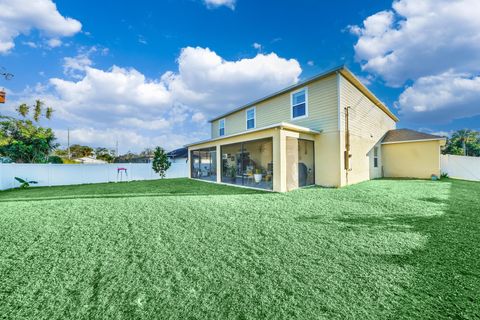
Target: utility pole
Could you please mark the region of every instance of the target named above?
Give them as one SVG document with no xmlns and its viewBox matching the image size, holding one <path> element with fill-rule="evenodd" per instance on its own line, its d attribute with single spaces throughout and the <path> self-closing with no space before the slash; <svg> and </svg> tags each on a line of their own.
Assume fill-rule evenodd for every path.
<svg viewBox="0 0 480 320">
<path fill-rule="evenodd" d="M 116 157 L 120 156 L 119 155 L 118 148 L 118 139 L 116 139 Z"/>
</svg>

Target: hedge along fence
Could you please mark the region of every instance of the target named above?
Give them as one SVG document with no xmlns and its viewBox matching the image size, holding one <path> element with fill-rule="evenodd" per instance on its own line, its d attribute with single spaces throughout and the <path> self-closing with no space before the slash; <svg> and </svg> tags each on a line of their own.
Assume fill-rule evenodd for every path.
<svg viewBox="0 0 480 320">
<path fill-rule="evenodd" d="M 455 155 L 441 155 L 441 171 L 448 174 L 450 178 L 455 178 L 467 180 L 480 181 L 480 157 L 459 156 Z"/>
<path fill-rule="evenodd" d="M 35 181 L 39 183 L 31 186 L 51 186 L 100 183 L 111 182 L 141 180 L 151 180 L 160 179 L 159 175 L 153 171 L 151 163 L 122 163 L 118 164 L 0 164 L 0 190 L 8 189 L 18 187 L 19 183 L 14 179 L 17 177 L 30 181 Z M 173 163 L 166 173 L 166 178 L 179 178 L 188 176 L 188 165 L 184 162 Z M 125 168 L 127 172 L 118 173 L 118 168 Z"/>
</svg>

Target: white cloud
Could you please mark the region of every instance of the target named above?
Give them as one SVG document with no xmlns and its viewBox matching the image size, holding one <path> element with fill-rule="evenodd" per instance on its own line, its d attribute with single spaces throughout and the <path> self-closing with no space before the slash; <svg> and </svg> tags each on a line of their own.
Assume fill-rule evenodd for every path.
<svg viewBox="0 0 480 320">
<path fill-rule="evenodd" d="M 142 44 L 147 45 L 148 43 L 146 39 L 143 35 L 138 35 L 138 42 Z"/>
<path fill-rule="evenodd" d="M 93 66 L 93 61 L 90 59 L 91 55 L 99 51 L 101 55 L 107 55 L 109 51 L 108 48 L 99 48 L 95 46 L 91 47 L 84 47 L 80 48 L 77 55 L 73 57 L 64 57 L 63 62 L 63 66 L 64 74 L 70 76 L 74 78 L 81 79 L 84 75 L 87 67 Z"/>
<path fill-rule="evenodd" d="M 296 83 L 301 72 L 300 66 L 297 60 L 278 57 L 275 53 L 265 54 L 258 54 L 253 58 L 234 61 L 227 61 L 208 48 L 188 47 L 183 49 L 178 59 L 179 67 L 179 73 L 166 73 L 162 78 L 175 99 L 187 105 L 197 105 L 209 116 L 229 108 L 243 104 L 289 85 Z"/>
<path fill-rule="evenodd" d="M 297 82 L 301 71 L 298 61 L 281 58 L 274 54 L 258 54 L 253 58 L 234 61 L 227 61 L 208 48 L 198 48 L 187 47 L 182 50 L 178 60 L 179 68 L 178 72 L 167 71 L 160 79 L 150 79 L 133 68 L 128 69 L 115 66 L 108 70 L 103 70 L 92 67 L 92 62 L 89 56 L 91 50 L 86 53 L 81 53 L 75 57 L 64 58 L 64 72 L 68 75 L 73 75 L 79 79 L 74 81 L 57 78 L 51 78 L 50 82 L 58 99 L 63 102 L 64 109 L 74 113 L 80 107 L 82 115 L 90 111 L 98 112 L 102 110 L 111 114 L 123 115 L 140 112 L 148 114 L 158 114 L 158 112 L 169 112 L 169 117 L 185 119 L 185 114 L 192 110 L 200 112 L 206 116 L 211 116 L 228 108 L 240 105 Z"/>
<path fill-rule="evenodd" d="M 411 84 L 401 95 L 397 104 L 404 118 L 420 120 L 426 122 L 450 121 L 454 119 L 476 115 L 480 106 L 474 103 L 480 100 L 480 92 L 477 85 L 480 68 L 480 20 L 477 16 L 480 11 L 480 0 L 426 0 L 422 1 L 412 0 L 399 0 L 393 2 L 392 9 L 379 12 L 365 19 L 362 26 L 349 26 L 351 33 L 359 37 L 354 47 L 357 60 L 361 63 L 363 70 L 379 76 L 385 80 L 387 85 L 394 87 L 400 87 L 407 83 Z"/>
<path fill-rule="evenodd" d="M 52 39 L 47 40 L 47 43 L 49 47 L 54 48 L 58 47 L 62 45 L 62 41 L 56 38 L 52 38 Z"/>
<path fill-rule="evenodd" d="M 74 57 L 65 57 L 63 66 L 64 70 L 64 74 L 69 75 L 77 78 L 82 76 L 77 72 L 83 72 L 87 69 L 85 68 L 90 66 L 93 64 L 92 60 L 87 56 L 89 55 L 80 54 Z"/>
<path fill-rule="evenodd" d="M 307 65 L 310 66 L 314 66 L 315 64 L 313 60 L 309 60 L 308 62 L 307 60 Z"/>
<path fill-rule="evenodd" d="M 43 36 L 49 38 L 48 42 L 50 46 L 54 47 L 59 45 L 60 37 L 72 36 L 81 30 L 81 23 L 74 19 L 67 17 L 63 17 L 58 11 L 55 4 L 50 0 L 0 0 L 0 53 L 7 53 L 15 46 L 14 39 L 21 34 L 27 34 L 33 29 L 39 30 Z"/>
<path fill-rule="evenodd" d="M 480 115 L 480 76 L 471 76 L 467 74 L 462 74 L 447 72 L 440 75 L 423 77 L 418 79 L 414 84 L 406 89 L 399 97 L 398 105 L 401 109 L 400 113 L 410 120 L 422 122 L 430 122 L 445 123 L 451 120 Z"/>
<path fill-rule="evenodd" d="M 252 47 L 257 50 L 261 51 L 262 49 L 262 45 L 259 43 L 256 42 L 252 44 Z"/>
<path fill-rule="evenodd" d="M 459 0 L 455 1 L 445 0 L 401 0 L 393 2 L 392 10 L 379 12 L 365 19 L 362 27 L 354 26 L 349 29 L 360 38 L 354 47 L 357 59 L 361 61 L 363 70 L 381 75 L 389 85 L 396 86 L 402 85 L 406 80 L 414 80 L 420 77 L 443 73 L 451 69 L 462 72 L 480 71 L 480 20 L 477 15 L 480 10 L 480 0 Z"/>
<path fill-rule="evenodd" d="M 192 121 L 198 123 L 205 123 L 207 119 L 206 118 L 204 114 L 200 112 L 197 112 L 192 115 Z"/>
<path fill-rule="evenodd" d="M 130 130 L 126 130 L 122 128 L 105 128 L 107 129 L 88 127 L 83 127 L 70 130 L 70 144 L 81 144 L 96 147 L 101 147 L 114 148 L 118 140 L 119 154 L 123 154 L 129 151 L 140 151 L 148 147 L 161 146 L 168 150 L 172 150 L 189 142 L 184 135 L 173 133 L 166 133 L 154 136 L 149 136 L 140 131 Z M 67 145 L 67 129 L 56 129 L 55 133 L 60 144 Z"/>
<path fill-rule="evenodd" d="M 80 128 L 84 139 L 94 140 L 94 136 L 99 132 L 99 142 L 105 141 L 111 132 L 104 128 L 110 128 L 123 132 L 124 138 L 131 137 L 131 149 L 136 150 L 149 143 L 158 142 L 158 137 L 166 137 L 164 142 L 178 148 L 181 144 L 172 145 L 180 140 L 182 144 L 207 138 L 210 133 L 210 126 L 205 122 L 207 118 L 265 95 L 297 82 L 301 71 L 298 61 L 279 57 L 275 54 L 258 54 L 254 57 L 233 61 L 227 61 L 208 48 L 198 48 L 187 47 L 182 50 L 178 59 L 178 71 L 168 71 L 158 79 L 151 79 L 135 69 L 114 66 L 106 70 L 95 68 L 87 50 L 64 60 L 64 70 L 66 74 L 73 77 L 69 79 L 51 78 L 47 85 L 41 85 L 25 91 L 17 101 L 32 101 L 39 97 L 55 109 L 53 128 Z M 140 135 L 145 140 L 136 147 Z"/>
<path fill-rule="evenodd" d="M 133 118 L 127 117 L 129 118 L 124 118 L 118 122 L 121 125 L 123 125 L 136 128 L 150 130 L 158 130 L 168 128 L 170 125 L 169 121 L 165 119 L 143 120 L 138 118 L 132 117 Z"/>
<path fill-rule="evenodd" d="M 225 6 L 233 10 L 235 9 L 236 1 L 237 0 L 204 0 L 205 5 L 209 8 L 215 8 L 223 6 Z"/>
<path fill-rule="evenodd" d="M 359 75 L 357 75 L 357 77 L 365 86 L 369 86 L 372 82 L 374 79 L 375 78 L 371 75 L 369 74 L 365 76 Z"/>
<path fill-rule="evenodd" d="M 24 42 L 23 43 L 23 44 L 29 47 L 33 48 L 37 48 L 39 46 L 34 42 L 30 41 L 26 41 Z"/>
<path fill-rule="evenodd" d="M 55 91 L 61 101 L 65 102 L 66 108 L 73 107 L 70 111 L 75 112 L 80 106 L 82 109 L 81 113 L 84 114 L 89 111 L 101 111 L 117 114 L 128 114 L 144 107 L 155 108 L 166 106 L 170 101 L 170 95 L 164 84 L 159 81 L 149 80 L 142 74 L 134 69 L 127 69 L 115 66 L 106 71 L 86 66 L 84 78 L 76 82 L 57 78 L 49 79 Z"/>
</svg>

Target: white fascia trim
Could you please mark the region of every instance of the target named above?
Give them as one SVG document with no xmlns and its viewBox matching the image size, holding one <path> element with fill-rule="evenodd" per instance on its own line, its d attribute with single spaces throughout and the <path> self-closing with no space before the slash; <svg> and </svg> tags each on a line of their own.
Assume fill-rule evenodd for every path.
<svg viewBox="0 0 480 320">
<path fill-rule="evenodd" d="M 408 143 L 411 142 L 422 142 L 433 141 L 446 140 L 446 138 L 434 138 L 430 139 L 426 139 L 408 140 L 401 141 L 383 142 L 381 143 L 382 145 L 389 144 Z"/>
<path fill-rule="evenodd" d="M 341 131 L 341 93 L 342 95 L 341 88 L 341 76 L 339 72 L 337 71 L 336 75 L 337 77 L 337 90 L 338 98 L 337 96 L 338 120 L 338 131 Z"/>
</svg>

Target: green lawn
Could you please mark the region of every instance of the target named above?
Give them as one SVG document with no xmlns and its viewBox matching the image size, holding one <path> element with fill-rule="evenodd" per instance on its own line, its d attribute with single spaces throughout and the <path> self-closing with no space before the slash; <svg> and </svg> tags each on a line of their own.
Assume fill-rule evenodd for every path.
<svg viewBox="0 0 480 320">
<path fill-rule="evenodd" d="M 13 319 L 330 319 L 476 319 L 480 318 L 480 183 L 446 179 L 439 182 L 412 180 L 375 180 L 340 189 L 309 188 L 285 194 L 269 193 L 181 179 L 171 180 L 28 189 L 0 192 L 0 318 Z"/>
</svg>

